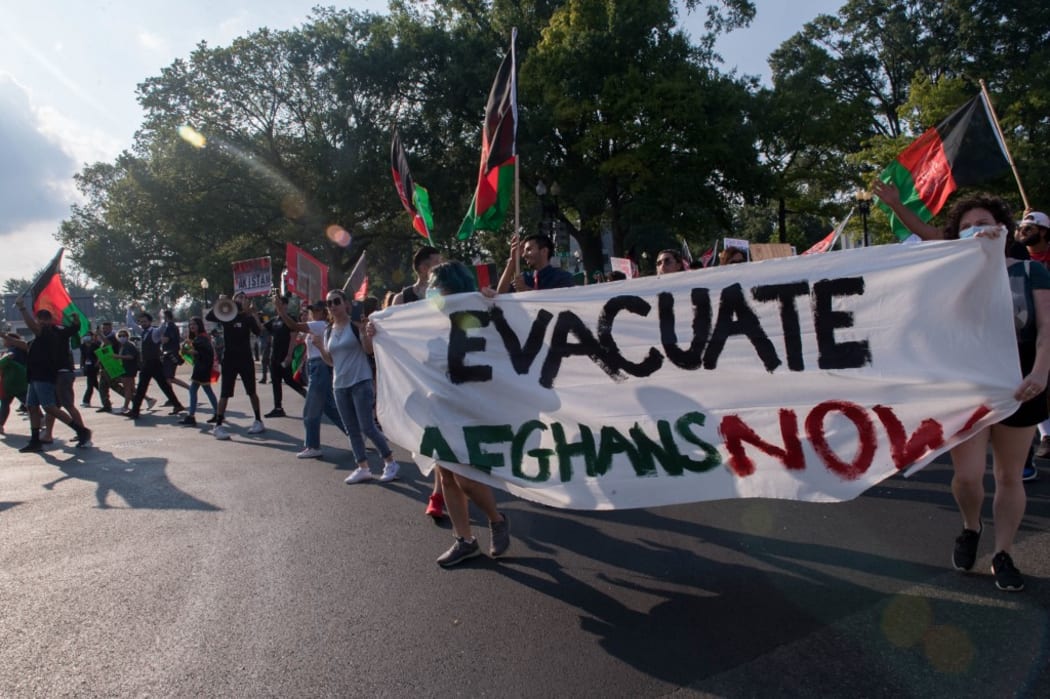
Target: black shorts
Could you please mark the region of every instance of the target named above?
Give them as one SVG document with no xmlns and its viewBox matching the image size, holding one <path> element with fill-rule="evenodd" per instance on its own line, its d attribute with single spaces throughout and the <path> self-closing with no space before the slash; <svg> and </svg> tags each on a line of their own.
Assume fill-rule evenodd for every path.
<svg viewBox="0 0 1050 699">
<path fill-rule="evenodd" d="M 1048 418 L 1048 395 L 1045 389 L 1035 397 L 1022 403 L 1014 413 L 1002 420 L 999 424 L 1014 427 L 1028 427 L 1037 425 Z M 1034 364 L 1036 352 L 1035 343 L 1020 343 L 1018 347 L 1022 376 L 1026 376 L 1031 370 Z"/>
<path fill-rule="evenodd" d="M 234 396 L 234 388 L 239 375 L 246 391 L 249 396 L 256 394 L 256 385 L 254 361 L 250 357 L 237 362 L 223 362 L 221 366 L 221 390 L 220 397 L 227 398 Z"/>
</svg>

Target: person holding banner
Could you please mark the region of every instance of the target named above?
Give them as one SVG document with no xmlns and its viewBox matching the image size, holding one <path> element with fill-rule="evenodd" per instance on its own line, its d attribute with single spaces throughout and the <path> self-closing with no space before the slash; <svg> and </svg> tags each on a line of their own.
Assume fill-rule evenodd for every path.
<svg viewBox="0 0 1050 699">
<path fill-rule="evenodd" d="M 957 537 L 953 555 L 953 566 L 960 571 L 970 571 L 976 561 L 978 545 L 983 529 L 981 510 L 985 498 L 984 481 L 988 445 L 992 448 L 995 491 L 993 503 L 995 542 L 991 569 L 998 589 L 1006 591 L 1024 590 L 1024 579 L 1012 560 L 1012 545 L 1027 506 L 1022 476 L 1037 425 L 1048 418 L 1047 381 L 1050 371 L 1050 273 L 1040 264 L 1033 264 L 1027 259 L 1027 251 L 1014 239 L 1015 223 L 1008 206 L 1002 199 L 989 195 L 976 195 L 956 202 L 950 211 L 943 229 L 932 227 L 902 205 L 896 187 L 881 182 L 872 189 L 914 234 L 923 239 L 956 239 L 978 236 L 995 238 L 1005 233 L 1005 260 L 1013 298 L 1014 317 L 1022 379 L 1013 397 L 1022 403 L 1015 412 L 997 424 L 984 428 L 951 451 L 953 466 L 952 491 L 963 518 L 963 532 Z"/>
<path fill-rule="evenodd" d="M 413 285 L 405 287 L 393 297 L 391 305 L 399 305 L 424 299 L 427 288 L 431 269 L 443 262 L 439 249 L 431 246 L 423 246 L 413 256 L 412 264 L 417 278 Z"/>
<path fill-rule="evenodd" d="M 96 389 L 101 393 L 98 380 L 99 374 L 99 364 L 95 351 L 101 347 L 101 343 L 97 337 L 95 331 L 90 330 L 81 340 L 81 369 L 87 383 L 85 390 L 82 397 L 81 407 L 91 407 L 91 400 Z"/>
<path fill-rule="evenodd" d="M 440 468 L 440 474 L 447 512 L 452 523 L 454 538 L 454 544 L 437 559 L 438 565 L 446 569 L 481 554 L 480 546 L 471 528 L 468 500 L 475 503 L 488 518 L 490 531 L 490 556 L 496 558 L 505 554 L 510 545 L 509 518 L 497 509 L 495 498 L 490 487 L 454 472 L 447 468 Z M 450 260 L 432 269 L 427 295 L 447 295 L 477 291 L 475 280 L 469 269 L 461 263 Z M 365 337 L 374 337 L 377 329 L 373 322 L 365 326 Z"/>
<path fill-rule="evenodd" d="M 386 483 L 397 478 L 399 467 L 383 434 L 379 429 L 374 417 L 375 390 L 371 367 L 367 355 L 372 354 L 371 336 L 361 334 L 358 320 L 352 317 L 350 302 L 342 289 L 331 289 L 325 301 L 331 320 L 321 336 L 313 335 L 313 342 L 320 352 L 325 363 L 332 367 L 332 388 L 338 410 L 344 424 L 357 467 L 344 481 L 350 485 L 373 479 L 366 454 L 364 436 L 369 438 L 383 459 L 385 467 L 378 481 Z"/>
<path fill-rule="evenodd" d="M 266 321 L 263 326 L 269 335 L 271 343 L 269 355 L 269 369 L 274 408 L 264 416 L 268 418 L 285 417 L 285 412 L 283 408 L 283 385 L 285 384 L 305 398 L 306 392 L 300 384 L 294 380 L 293 373 L 285 362 L 292 341 L 292 331 L 287 323 L 279 315 Z M 282 304 L 287 305 L 289 297 L 284 295 L 281 299 Z"/>
</svg>

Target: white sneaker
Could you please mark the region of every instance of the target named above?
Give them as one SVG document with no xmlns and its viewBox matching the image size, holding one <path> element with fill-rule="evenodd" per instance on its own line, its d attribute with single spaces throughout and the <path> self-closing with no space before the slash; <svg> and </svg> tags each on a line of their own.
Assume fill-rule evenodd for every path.
<svg viewBox="0 0 1050 699">
<path fill-rule="evenodd" d="M 354 484 L 371 480 L 373 479 L 373 475 L 369 469 L 365 467 L 357 467 L 344 481 L 346 484 Z"/>
<path fill-rule="evenodd" d="M 396 479 L 399 471 L 399 465 L 397 461 L 392 461 L 386 464 L 382 473 L 378 480 L 381 482 L 388 482 Z"/>
<path fill-rule="evenodd" d="M 230 432 L 225 425 L 217 425 L 213 431 L 213 436 L 218 440 L 229 440 L 231 436 Z"/>
<path fill-rule="evenodd" d="M 251 426 L 248 431 L 249 434 L 258 434 L 264 432 L 265 428 L 261 420 L 255 420 Z"/>
<path fill-rule="evenodd" d="M 296 457 L 300 459 L 320 458 L 323 454 L 322 450 L 318 448 L 311 448 L 307 447 L 302 451 L 296 454 Z"/>
</svg>

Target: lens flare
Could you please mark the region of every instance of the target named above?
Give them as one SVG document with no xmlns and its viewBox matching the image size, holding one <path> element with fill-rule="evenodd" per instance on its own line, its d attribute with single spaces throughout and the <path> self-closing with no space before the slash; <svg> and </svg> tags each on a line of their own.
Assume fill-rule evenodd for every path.
<svg viewBox="0 0 1050 699">
<path fill-rule="evenodd" d="M 207 142 L 205 136 L 189 125 L 182 125 L 178 127 L 178 135 L 185 141 L 194 147 L 200 149 L 204 148 Z"/>
<path fill-rule="evenodd" d="M 894 645 L 903 648 L 911 647 L 920 642 L 931 628 L 933 621 L 933 612 L 927 599 L 919 597 L 899 595 L 892 600 L 884 611 L 881 624 L 882 630 L 888 641 Z"/>
<path fill-rule="evenodd" d="M 291 220 L 296 220 L 300 218 L 305 214 L 306 206 L 304 198 L 297 192 L 284 195 L 281 200 L 281 209 L 284 216 Z"/>
<path fill-rule="evenodd" d="M 931 628 L 923 639 L 923 647 L 930 663 L 934 668 L 942 673 L 960 675 L 968 672 L 975 657 L 975 649 L 968 633 L 964 630 L 958 627 L 950 625 L 939 625 Z"/>
<path fill-rule="evenodd" d="M 352 241 L 352 237 L 345 229 L 340 226 L 333 224 L 326 229 L 326 236 L 334 243 L 344 248 L 349 247 Z"/>
</svg>

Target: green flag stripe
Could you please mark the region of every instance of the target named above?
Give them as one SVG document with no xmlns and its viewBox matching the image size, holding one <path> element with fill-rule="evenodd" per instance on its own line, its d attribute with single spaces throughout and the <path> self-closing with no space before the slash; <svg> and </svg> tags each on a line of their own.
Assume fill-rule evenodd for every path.
<svg viewBox="0 0 1050 699">
<path fill-rule="evenodd" d="M 895 161 L 880 174 L 880 180 L 895 185 L 900 193 L 900 198 L 905 207 L 917 214 L 923 221 L 928 222 L 934 217 L 923 202 L 917 190 L 912 174 L 899 161 Z M 911 232 L 885 204 L 879 201 L 879 206 L 890 216 L 891 226 L 894 234 L 900 241 L 910 237 Z"/>
</svg>

